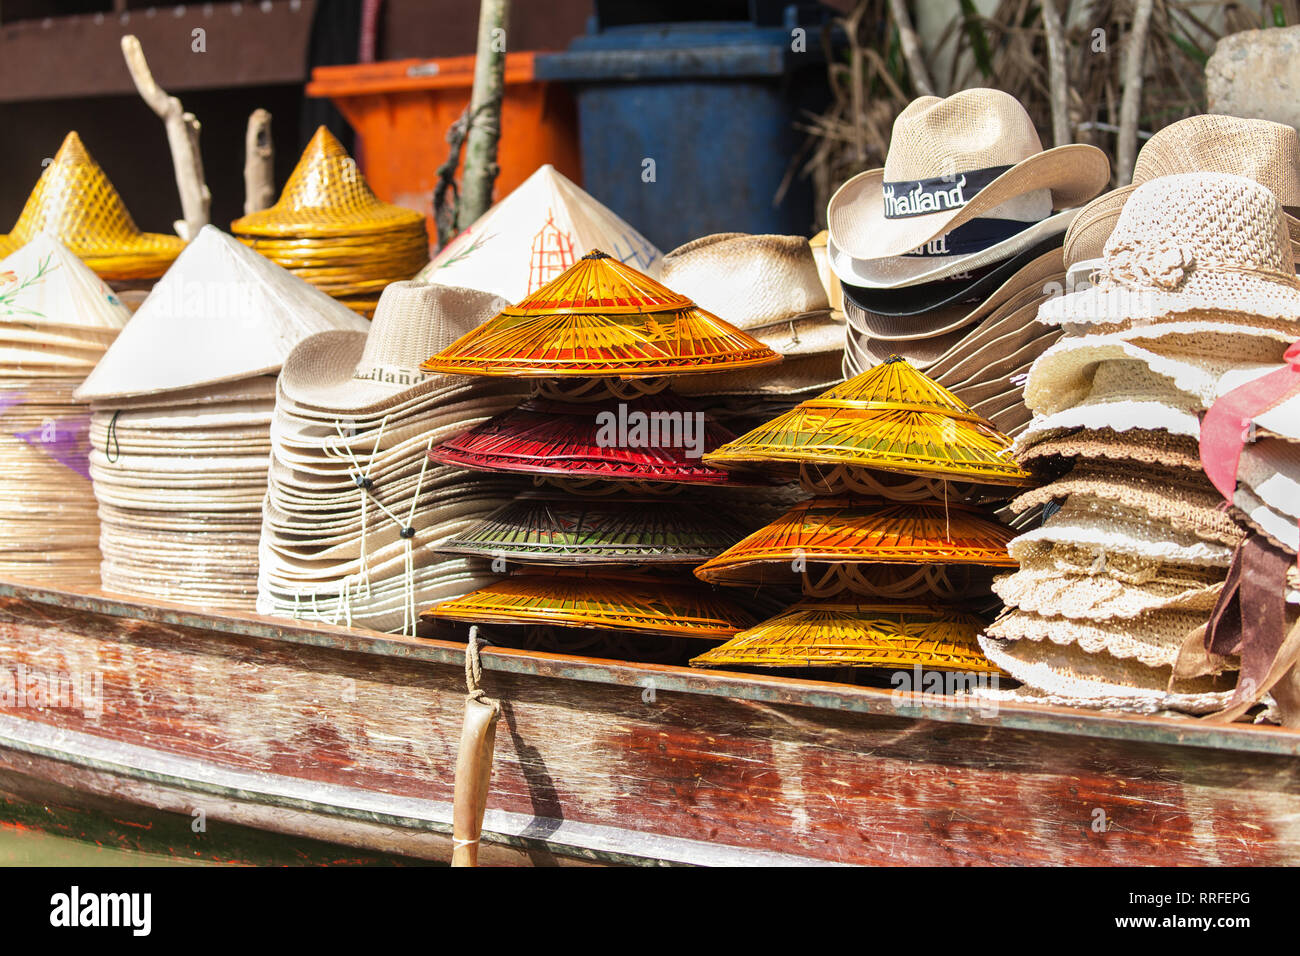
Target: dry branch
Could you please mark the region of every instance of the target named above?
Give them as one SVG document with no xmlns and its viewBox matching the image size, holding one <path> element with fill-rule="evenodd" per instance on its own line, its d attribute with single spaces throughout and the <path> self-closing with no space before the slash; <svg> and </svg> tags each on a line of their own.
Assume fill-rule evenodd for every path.
<svg viewBox="0 0 1300 956">
<path fill-rule="evenodd" d="M 271 115 L 267 110 L 259 108 L 250 115 L 246 131 L 244 176 L 245 188 L 244 214 L 247 215 L 270 207 L 275 200 L 273 170 L 274 149 L 271 134 Z"/>
</svg>

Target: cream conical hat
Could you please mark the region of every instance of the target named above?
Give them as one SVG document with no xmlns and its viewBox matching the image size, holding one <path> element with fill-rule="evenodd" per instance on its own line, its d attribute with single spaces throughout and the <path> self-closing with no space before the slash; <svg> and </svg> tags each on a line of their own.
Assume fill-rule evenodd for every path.
<svg viewBox="0 0 1300 956">
<path fill-rule="evenodd" d="M 632 227 L 549 164 L 542 165 L 532 175 L 453 240 L 417 275 L 416 280 L 482 290 L 498 294 L 514 303 L 521 300 L 567 270 L 590 249 L 601 249 L 655 278 L 661 273 L 662 253 Z"/>
<path fill-rule="evenodd" d="M 206 226 L 169 269 L 76 394 L 79 400 L 101 402 L 111 398 L 156 394 L 277 372 L 294 346 L 310 334 L 331 329 L 367 330 L 368 322 L 349 309 L 212 226 Z"/>
<path fill-rule="evenodd" d="M 122 329 L 130 317 L 130 312 L 95 273 L 58 239 L 48 233 L 39 233 L 29 242 L 0 262 L 0 322 L 44 327 L 114 331 Z"/>
</svg>

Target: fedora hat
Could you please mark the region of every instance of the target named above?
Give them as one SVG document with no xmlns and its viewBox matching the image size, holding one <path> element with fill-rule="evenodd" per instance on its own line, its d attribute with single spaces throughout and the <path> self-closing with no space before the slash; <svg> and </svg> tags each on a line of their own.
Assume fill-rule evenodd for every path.
<svg viewBox="0 0 1300 956">
<path fill-rule="evenodd" d="M 603 204 L 548 164 L 543 164 L 527 179 L 447 244 L 418 275 L 416 280 L 489 291 L 517 303 L 573 266 L 587 249 L 607 249 L 619 260 L 658 278 L 664 257 L 658 248 Z"/>
<path fill-rule="evenodd" d="M 1167 320 L 1193 312 L 1215 318 L 1249 316 L 1248 324 L 1269 325 L 1293 331 L 1300 320 L 1300 283 L 1295 272 L 1295 261 L 1279 201 L 1271 191 L 1250 179 L 1221 173 L 1194 173 L 1161 177 L 1139 186 L 1130 196 L 1108 241 L 1092 287 L 1050 300 L 1041 308 L 1038 321 L 1098 329 Z"/>
<path fill-rule="evenodd" d="M 839 253 L 860 261 L 902 257 L 943 236 L 948 253 L 988 247 L 1049 218 L 1053 210 L 1075 207 L 1097 196 L 1109 179 L 1109 162 L 1098 148 L 1077 143 L 1045 150 L 1024 106 L 1009 94 L 993 89 L 968 89 L 943 99 L 927 95 L 911 102 L 895 121 L 884 168 L 861 173 L 847 181 L 831 198 L 827 212 L 829 241 Z"/>
<path fill-rule="evenodd" d="M 1141 185 L 1158 177 L 1197 172 L 1214 172 L 1242 176 L 1262 184 L 1274 193 L 1283 207 L 1300 209 L 1300 138 L 1293 126 L 1266 120 L 1205 113 L 1180 120 L 1154 133 L 1138 154 L 1130 184 L 1099 196 L 1081 209 L 1067 231 L 1065 239 L 1065 260 L 1068 266 L 1101 257 L 1106 243 L 1128 198 Z M 1300 248 L 1300 220 L 1288 212 L 1285 217 L 1292 244 Z"/>
<path fill-rule="evenodd" d="M 98 163 L 89 155 L 76 131 L 69 132 L 51 163 L 45 168 L 9 235 L 0 235 L 0 256 L 6 256 L 42 233 L 53 233 L 102 278 L 109 280 L 153 280 L 162 274 L 185 247 L 185 241 L 175 236 L 140 232 L 119 195 Z"/>
<path fill-rule="evenodd" d="M 421 371 L 420 365 L 429 357 L 501 311 L 509 303 L 495 294 L 450 286 L 401 281 L 386 286 L 367 332 L 323 332 L 301 342 L 285 360 L 278 387 L 290 401 L 319 409 L 353 414 L 396 407 L 426 391 L 466 384 Z"/>
<path fill-rule="evenodd" d="M 664 255 L 661 281 L 671 289 L 693 300 L 698 306 L 747 331 L 799 319 L 828 314 L 831 307 L 808 240 L 799 236 L 761 235 L 723 233 L 697 238 Z"/>
</svg>

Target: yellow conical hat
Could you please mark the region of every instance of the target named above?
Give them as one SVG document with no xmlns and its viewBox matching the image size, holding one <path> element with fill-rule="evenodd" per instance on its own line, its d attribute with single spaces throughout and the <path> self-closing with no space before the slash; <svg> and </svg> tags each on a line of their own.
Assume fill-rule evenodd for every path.
<svg viewBox="0 0 1300 956">
<path fill-rule="evenodd" d="M 271 207 L 236 219 L 231 225 L 231 231 L 241 237 L 325 237 L 372 234 L 413 229 L 424 230 L 424 216 L 418 212 L 383 202 L 374 195 L 354 160 L 339 141 L 322 125 L 316 132 L 289 178 L 277 203 Z"/>
<path fill-rule="evenodd" d="M 735 635 L 730 641 L 690 660 L 692 666 L 742 666 L 796 668 L 826 666 L 892 668 L 920 667 L 938 670 L 995 672 L 997 668 L 982 654 L 976 637 L 983 628 L 982 620 L 964 611 L 918 605 L 890 604 L 861 604 L 848 600 L 806 600 L 772 618 Z"/>
<path fill-rule="evenodd" d="M 140 232 L 106 174 L 86 150 L 76 131 L 69 132 L 57 154 L 42 174 L 9 235 L 0 235 L 0 258 L 8 255 L 43 232 L 52 232 L 102 278 L 111 280 L 152 279 L 161 275 L 185 247 L 185 241 L 175 236 Z"/>
<path fill-rule="evenodd" d="M 1011 440 L 943 387 L 896 356 L 705 455 L 705 462 L 722 467 L 785 462 L 849 466 L 965 482 L 1018 485 L 1029 483 L 1029 474 L 1016 464 L 1010 453 Z"/>
</svg>

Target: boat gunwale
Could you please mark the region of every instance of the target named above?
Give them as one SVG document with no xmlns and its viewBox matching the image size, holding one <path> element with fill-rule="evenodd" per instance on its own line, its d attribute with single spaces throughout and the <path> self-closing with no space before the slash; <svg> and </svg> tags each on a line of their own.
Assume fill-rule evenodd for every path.
<svg viewBox="0 0 1300 956">
<path fill-rule="evenodd" d="M 1214 724 L 1191 718 L 1113 713 L 1007 701 L 953 704 L 951 698 L 772 675 L 697 670 L 674 665 L 635 663 L 490 645 L 481 649 L 482 671 L 594 684 L 651 687 L 658 693 L 682 693 L 896 718 L 998 727 L 1010 730 L 1072 735 L 1151 744 L 1300 757 L 1300 731 L 1263 725 Z M 386 634 L 361 628 L 224 611 L 205 611 L 182 605 L 101 593 L 60 590 L 0 579 L 0 598 L 120 618 L 319 648 L 464 668 L 465 644 L 451 641 Z"/>
</svg>

